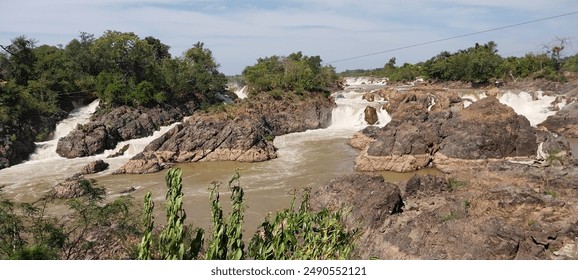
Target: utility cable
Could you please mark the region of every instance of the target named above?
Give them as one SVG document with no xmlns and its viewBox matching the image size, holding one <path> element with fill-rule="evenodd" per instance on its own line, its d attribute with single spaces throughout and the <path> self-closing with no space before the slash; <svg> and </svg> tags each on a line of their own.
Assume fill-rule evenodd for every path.
<svg viewBox="0 0 578 280">
<path fill-rule="evenodd" d="M 519 26 L 553 19 L 567 16 L 571 15 L 578 14 L 578 11 L 577 11 L 567 13 L 533 20 L 514 24 L 499 27 L 460 35 L 445 38 L 426 42 L 409 45 L 377 52 L 362 55 L 341 59 L 336 60 L 325 63 L 326 65 L 335 63 L 357 59 L 376 55 L 396 51 L 416 47 L 436 43 L 451 40 L 459 38 L 471 36 L 494 31 L 506 29 Z"/>
</svg>

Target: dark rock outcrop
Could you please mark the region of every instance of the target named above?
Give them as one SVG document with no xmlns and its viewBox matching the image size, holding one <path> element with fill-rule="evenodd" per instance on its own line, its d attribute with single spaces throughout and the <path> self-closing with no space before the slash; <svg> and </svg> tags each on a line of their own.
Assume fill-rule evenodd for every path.
<svg viewBox="0 0 578 280">
<path fill-rule="evenodd" d="M 574 103 L 567 105 L 564 107 L 554 115 L 548 117 L 545 121 L 538 125 L 540 127 L 544 127 L 553 132 L 563 135 L 567 137 L 578 138 L 578 102 L 574 102 Z"/>
<path fill-rule="evenodd" d="M 193 111 L 193 105 L 190 103 L 184 106 L 178 107 L 133 108 L 126 106 L 119 107 L 114 109 L 110 112 L 102 114 L 93 118 L 89 123 L 79 126 L 68 135 L 59 139 L 56 150 L 59 155 L 68 158 L 72 158 L 88 156 L 100 153 L 107 149 L 114 149 L 119 142 L 132 139 L 149 136 L 161 127 L 179 121 L 185 116 L 189 114 Z"/>
<path fill-rule="evenodd" d="M 464 109 L 462 103 L 457 94 L 449 92 L 433 93 L 429 92 L 411 91 L 394 95 L 387 105 L 387 109 L 393 120 L 379 131 L 363 136 L 357 134 L 352 144 L 359 148 L 362 143 L 369 143 L 357 158 L 355 168 L 360 171 L 371 171 L 388 170 L 402 172 L 417 170 L 426 167 L 432 163 L 438 164 L 448 158 L 468 160 L 489 159 L 499 159 L 511 157 L 530 157 L 536 155 L 537 145 L 534 130 L 526 118 L 515 113 L 513 109 L 500 103 L 496 98 L 490 97 L 478 101 Z"/>
<path fill-rule="evenodd" d="M 68 116 L 65 111 L 60 110 L 49 116 L 29 115 L 26 120 L 15 121 L 8 123 L 0 122 L 0 169 L 6 168 L 28 159 L 29 155 L 33 153 L 36 148 L 35 141 L 46 141 L 50 133 L 54 131 L 58 122 Z"/>
<path fill-rule="evenodd" d="M 128 144 L 126 144 L 120 149 L 114 153 L 107 156 L 107 158 L 113 158 L 118 157 L 124 155 L 125 152 L 129 149 L 130 145 Z"/>
<path fill-rule="evenodd" d="M 323 205 L 334 211 L 342 206 L 347 207 L 353 207 L 354 211 L 347 216 L 347 224 L 354 225 L 363 220 L 363 228 L 378 228 L 382 226 L 384 220 L 389 216 L 402 212 L 403 204 L 399 187 L 391 183 L 385 182 L 382 176 L 374 176 L 359 174 L 350 174 L 331 180 L 328 184 L 321 187 L 312 195 L 313 201 L 313 208 L 317 205 Z"/>
<path fill-rule="evenodd" d="M 301 101 L 277 100 L 270 98 L 264 97 L 260 100 L 253 100 L 249 103 L 240 104 L 234 112 L 216 113 L 210 114 L 198 113 L 153 141 L 142 151 L 114 173 L 149 173 L 156 172 L 173 163 L 203 161 L 235 161 L 252 162 L 263 161 L 277 157 L 272 141 L 274 136 L 311 129 L 328 127 L 331 117 L 332 102 L 322 97 L 312 97 Z"/>
<path fill-rule="evenodd" d="M 90 163 L 83 167 L 80 173 L 84 175 L 85 174 L 92 174 L 100 172 L 106 170 L 109 166 L 110 165 L 102 160 L 97 160 L 95 161 Z"/>
<path fill-rule="evenodd" d="M 576 196 L 578 177 L 578 170 L 574 168 L 540 168 L 504 162 L 492 162 L 473 173 L 454 173 L 452 181 L 440 176 L 415 176 L 406 183 L 402 198 L 405 207 L 395 215 L 391 214 L 393 202 L 390 190 L 396 190 L 397 186 L 390 184 L 379 189 L 379 179 L 363 175 L 347 176 L 335 179 L 312 195 L 311 202 L 317 209 L 328 208 L 350 207 L 351 211 L 345 222 L 350 229 L 356 228 L 361 231 L 354 254 L 359 258 L 400 259 L 578 259 L 578 216 Z M 457 181 L 465 183 L 459 188 L 448 188 Z M 546 185 L 545 177 L 550 179 Z"/>
<path fill-rule="evenodd" d="M 439 152 L 449 157 L 464 159 L 474 159 L 497 158 L 524 156 L 532 156 L 536 154 L 536 137 L 534 133 L 534 129 L 526 118 L 518 114 L 511 108 L 499 102 L 496 98 L 489 97 L 478 101 L 461 111 L 442 125 L 440 129 L 440 135 L 443 139 L 440 144 Z"/>
</svg>

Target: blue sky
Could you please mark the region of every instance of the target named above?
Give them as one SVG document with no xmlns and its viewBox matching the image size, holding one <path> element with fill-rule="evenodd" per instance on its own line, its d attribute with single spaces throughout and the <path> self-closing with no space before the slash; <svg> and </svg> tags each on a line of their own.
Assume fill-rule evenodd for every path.
<svg viewBox="0 0 578 280">
<path fill-rule="evenodd" d="M 241 73 L 245 66 L 256 64 L 257 58 L 275 55 L 286 55 L 300 50 L 307 55 L 319 55 L 326 62 L 378 52 L 562 14 L 578 11 L 576 0 L 430 0 L 426 1 L 354 0 L 252 0 L 248 1 L 222 0 L 29 0 L 0 0 L 0 44 L 7 45 L 12 38 L 22 35 L 38 40 L 38 44 L 65 45 L 81 32 L 92 33 L 97 37 L 107 30 L 134 32 L 143 38 L 150 35 L 171 46 L 171 53 L 177 57 L 199 40 L 204 42 L 221 65 L 221 71 L 229 75 Z M 357 59 L 333 63 L 337 70 L 380 68 L 392 57 L 396 57 L 398 65 L 405 62 L 413 63 L 425 60 L 445 50 L 454 51 L 492 40 L 497 43 L 500 54 L 504 56 L 521 56 L 528 52 L 541 53 L 544 46 L 560 37 L 570 40 L 564 54 L 568 55 L 578 53 L 578 14 L 525 25 Z"/>
</svg>

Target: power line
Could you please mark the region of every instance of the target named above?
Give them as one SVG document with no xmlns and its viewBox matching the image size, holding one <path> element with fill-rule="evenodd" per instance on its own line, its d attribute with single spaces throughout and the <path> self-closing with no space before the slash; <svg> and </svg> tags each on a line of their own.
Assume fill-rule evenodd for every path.
<svg viewBox="0 0 578 280">
<path fill-rule="evenodd" d="M 544 18 L 542 18 L 524 22 L 508 25 L 490 29 L 474 32 L 436 40 L 415 44 L 405 46 L 386 50 L 352 57 L 331 61 L 325 64 L 330 64 L 362 58 L 395 51 L 426 45 L 441 42 L 475 35 L 494 31 L 506 29 L 523 25 L 544 21 L 567 16 L 571 15 L 578 14 L 578 11 L 577 11 L 567 13 Z"/>
</svg>

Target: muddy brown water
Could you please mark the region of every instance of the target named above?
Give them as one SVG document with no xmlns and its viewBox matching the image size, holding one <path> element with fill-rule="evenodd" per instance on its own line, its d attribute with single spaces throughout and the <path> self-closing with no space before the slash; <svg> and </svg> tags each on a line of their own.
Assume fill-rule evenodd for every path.
<svg viewBox="0 0 578 280">
<path fill-rule="evenodd" d="M 339 176 L 354 172 L 354 159 L 359 152 L 348 145 L 345 137 L 330 139 L 306 139 L 315 138 L 323 133 L 308 132 L 286 136 L 284 140 L 293 142 L 278 145 L 282 147 L 278 152 L 280 157 L 269 161 L 254 163 L 228 162 L 200 162 L 175 165 L 183 170 L 183 179 L 184 207 L 187 212 L 188 221 L 199 227 L 209 228 L 211 222 L 210 217 L 209 190 L 213 182 L 221 182 L 221 204 L 226 213 L 230 209 L 227 183 L 236 171 L 241 175 L 240 183 L 244 190 L 246 207 L 245 218 L 245 234 L 252 235 L 268 213 L 272 213 L 289 207 L 296 191 L 300 195 L 304 189 L 309 188 L 314 191 L 320 186 Z M 97 179 L 99 184 L 106 187 L 112 198 L 119 195 L 123 190 L 133 187 L 137 190 L 130 194 L 141 204 L 145 194 L 150 191 L 155 203 L 155 213 L 157 223 L 164 223 L 163 205 L 166 191 L 165 177 L 166 171 L 142 175 L 108 175 Z M 385 180 L 392 182 L 407 180 L 415 174 L 439 173 L 434 169 L 425 169 L 415 172 L 406 173 L 386 172 L 376 173 L 384 176 Z"/>
</svg>

